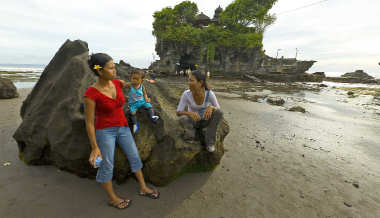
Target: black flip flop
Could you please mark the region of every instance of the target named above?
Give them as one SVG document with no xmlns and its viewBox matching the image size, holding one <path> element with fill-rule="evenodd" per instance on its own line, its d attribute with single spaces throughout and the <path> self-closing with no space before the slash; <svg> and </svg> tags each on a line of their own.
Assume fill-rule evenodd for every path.
<svg viewBox="0 0 380 218">
<path fill-rule="evenodd" d="M 159 199 L 160 197 L 160 192 L 156 190 L 152 191 L 154 192 L 148 193 L 139 193 L 140 196 L 149 197 L 147 198 L 155 199 Z M 154 195 L 157 194 L 157 196 Z"/>
<path fill-rule="evenodd" d="M 124 199 L 124 200 L 117 204 L 113 204 L 109 202 L 108 201 L 108 205 L 118 209 L 124 209 L 129 208 L 132 202 L 132 200 L 128 200 Z M 120 205 L 124 204 L 124 203 L 128 204 L 124 207 L 120 207 Z"/>
</svg>

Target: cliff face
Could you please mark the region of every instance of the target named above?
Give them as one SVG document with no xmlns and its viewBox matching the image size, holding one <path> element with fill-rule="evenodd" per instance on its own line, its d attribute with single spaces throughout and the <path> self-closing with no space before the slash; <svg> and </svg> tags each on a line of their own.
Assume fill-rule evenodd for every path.
<svg viewBox="0 0 380 218">
<path fill-rule="evenodd" d="M 215 48 L 215 54 L 213 62 L 209 63 L 207 60 L 207 50 L 200 47 L 183 44 L 173 43 L 157 39 L 156 50 L 161 59 L 153 63 L 150 67 L 154 71 L 173 75 L 183 69 L 198 69 L 206 71 L 210 71 L 212 76 L 236 77 L 240 77 L 244 75 L 253 75 L 259 78 L 275 81 L 315 81 L 304 73 L 317 61 L 299 61 L 293 58 L 282 58 L 276 59 L 263 54 L 260 48 L 243 50 L 220 47 Z"/>
<path fill-rule="evenodd" d="M 231 49 L 220 47 L 215 48 L 215 53 L 214 60 L 209 64 L 207 60 L 207 50 L 198 46 L 192 46 L 184 44 L 173 43 L 157 39 L 156 48 L 156 53 L 160 56 L 160 60 L 154 63 L 149 67 L 155 71 L 172 74 L 183 69 L 195 69 L 195 68 L 206 71 L 210 71 L 215 76 L 239 76 L 243 73 L 253 73 L 260 66 L 260 62 L 262 58 L 260 49 L 249 49 L 245 50 Z"/>
</svg>

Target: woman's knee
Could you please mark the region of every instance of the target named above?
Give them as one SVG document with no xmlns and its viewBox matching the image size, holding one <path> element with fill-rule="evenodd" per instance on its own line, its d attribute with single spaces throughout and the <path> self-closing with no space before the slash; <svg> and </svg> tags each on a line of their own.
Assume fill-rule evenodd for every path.
<svg viewBox="0 0 380 218">
<path fill-rule="evenodd" d="M 179 117 L 179 121 L 181 125 L 187 124 L 188 123 L 192 123 L 192 119 L 186 115 L 182 115 Z"/>
<path fill-rule="evenodd" d="M 218 109 L 215 109 L 212 114 L 214 116 L 219 117 L 223 117 L 223 113 L 222 110 Z"/>
</svg>

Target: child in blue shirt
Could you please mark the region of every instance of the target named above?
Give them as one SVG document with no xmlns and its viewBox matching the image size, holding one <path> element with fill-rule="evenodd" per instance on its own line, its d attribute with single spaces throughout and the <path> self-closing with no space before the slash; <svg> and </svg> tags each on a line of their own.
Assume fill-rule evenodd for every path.
<svg viewBox="0 0 380 218">
<path fill-rule="evenodd" d="M 143 85 L 143 79 L 142 72 L 138 71 L 133 71 L 131 77 L 130 76 L 131 85 L 130 90 L 128 95 L 128 99 L 130 111 L 132 116 L 131 117 L 133 124 L 133 133 L 136 133 L 138 131 L 139 127 L 136 116 L 136 113 L 138 109 L 143 108 L 147 109 L 150 117 L 152 121 L 157 121 L 159 118 L 159 116 L 155 116 L 154 113 L 152 106 L 150 103 L 150 98 L 148 98 L 145 88 Z"/>
</svg>

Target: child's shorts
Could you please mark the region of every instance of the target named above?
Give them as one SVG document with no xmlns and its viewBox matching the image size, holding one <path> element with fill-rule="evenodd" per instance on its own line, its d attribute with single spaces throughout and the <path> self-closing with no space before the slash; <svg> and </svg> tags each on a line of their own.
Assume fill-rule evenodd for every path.
<svg viewBox="0 0 380 218">
<path fill-rule="evenodd" d="M 130 111 L 131 113 L 135 113 L 138 109 L 142 107 L 145 108 L 152 108 L 152 105 L 150 103 L 143 101 L 139 101 L 135 102 L 131 104 L 129 104 Z"/>
</svg>

